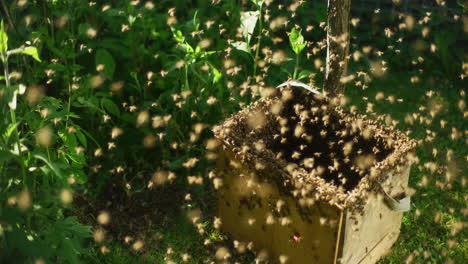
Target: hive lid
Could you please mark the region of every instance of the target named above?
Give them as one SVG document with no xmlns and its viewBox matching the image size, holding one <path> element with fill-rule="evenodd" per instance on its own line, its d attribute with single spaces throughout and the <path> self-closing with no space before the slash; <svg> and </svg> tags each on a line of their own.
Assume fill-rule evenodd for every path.
<svg viewBox="0 0 468 264">
<path fill-rule="evenodd" d="M 301 195 L 328 202 L 340 208 L 358 207 L 363 204 L 369 191 L 379 190 L 380 184 L 388 178 L 389 172 L 399 170 L 408 164 L 411 157 L 410 151 L 416 146 L 416 142 L 393 127 L 384 126 L 364 115 L 351 114 L 340 107 L 337 100 L 331 100 L 324 96 L 288 86 L 277 89 L 275 94 L 262 98 L 235 114 L 213 129 L 215 136 L 222 142 L 224 147 L 231 150 L 240 161 L 246 165 L 261 171 L 265 170 L 278 172 L 269 175 L 278 175 L 290 192 Z M 339 150 L 347 143 L 350 138 L 357 142 L 361 142 L 366 147 L 351 150 L 353 160 L 346 162 L 347 156 L 343 156 Z M 358 154 L 359 150 L 364 152 L 371 149 L 381 153 L 375 155 L 373 163 L 361 168 L 355 162 L 366 155 Z M 288 156 L 277 156 L 281 153 L 298 154 L 293 151 L 298 146 L 305 151 L 297 155 L 307 155 L 317 163 L 311 166 L 304 162 L 308 157 L 295 159 Z M 338 170 L 330 167 L 332 160 L 340 160 L 340 156 L 343 162 L 338 162 Z M 283 131 L 288 129 L 284 122 L 289 119 L 293 120 L 288 132 Z M 314 150 L 321 150 L 325 155 L 320 157 Z M 289 137 L 290 141 L 283 144 L 281 140 Z M 340 170 L 349 173 L 346 175 L 340 174 Z M 339 184 L 347 177 L 344 184 Z M 302 131 L 298 126 L 306 128 Z M 356 179 L 351 177 L 357 175 Z"/>
</svg>

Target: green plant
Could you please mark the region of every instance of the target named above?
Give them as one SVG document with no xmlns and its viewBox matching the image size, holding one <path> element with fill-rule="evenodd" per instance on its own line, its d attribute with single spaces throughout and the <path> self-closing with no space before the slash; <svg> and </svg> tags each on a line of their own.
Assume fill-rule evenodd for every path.
<svg viewBox="0 0 468 264">
<path fill-rule="evenodd" d="M 187 42 L 181 31 L 173 28 L 172 29 L 175 39 L 179 45 L 181 50 L 185 54 L 183 58 L 184 78 L 184 83 L 185 85 L 184 90 L 190 90 L 189 81 L 189 70 L 201 81 L 206 85 L 210 85 L 209 81 L 196 69 L 202 65 L 209 66 L 212 70 L 212 84 L 216 84 L 220 79 L 222 75 L 208 60 L 209 56 L 215 54 L 215 51 L 206 51 L 198 45 L 194 48 Z M 177 62 L 171 68 L 171 70 L 178 68 Z M 198 28 L 198 25 L 195 27 Z"/>
<path fill-rule="evenodd" d="M 0 261 L 9 262 L 13 260 L 20 262 L 32 262 L 38 260 L 78 263 L 78 255 L 84 252 L 79 240 L 90 236 L 89 228 L 78 223 L 75 216 L 64 217 L 64 213 L 72 200 L 73 183 L 85 183 L 85 176 L 81 169 L 85 163 L 84 155 L 78 151 L 79 145 L 77 136 L 85 146 L 86 139 L 78 128 L 71 121 L 66 125 L 61 122 L 57 124 L 61 118 L 74 117 L 70 112 L 59 110 L 61 103 L 51 98 L 38 99 L 43 96 L 37 86 L 13 85 L 11 81 L 13 77 L 9 69 L 9 60 L 12 55 L 21 54 L 29 55 L 35 60 L 41 63 L 36 47 L 28 46 L 8 50 L 8 37 L 2 20 L 0 27 L 0 50 L 4 73 L 5 86 L 1 90 L 3 103 L 1 109 L 2 117 L 6 111 L 10 111 L 10 118 L 3 118 L 0 124 L 0 182 L 2 186 L 0 200 Z M 56 147 L 54 129 L 63 143 L 62 147 Z M 26 102 L 19 102 L 18 96 L 26 93 Z M 17 119 L 17 111 L 21 118 Z M 55 119 L 56 125 L 52 128 Z"/>
<path fill-rule="evenodd" d="M 300 80 L 308 76 L 309 75 L 308 73 L 303 71 L 298 76 L 299 62 L 300 54 L 307 44 L 304 39 L 305 38 L 301 35 L 301 30 L 297 31 L 294 27 L 291 32 L 289 34 L 289 39 L 291 47 L 296 55 L 294 71 L 292 78 L 296 80 Z"/>
<path fill-rule="evenodd" d="M 8 78 L 0 78 L 0 262 L 30 263 L 41 257 L 48 263 L 81 260 L 91 263 L 163 262 L 169 246 L 174 252 L 169 259 L 181 262 L 181 256 L 188 253 L 192 262 L 214 261 L 214 253 L 218 247 L 227 247 L 232 255 L 231 262 L 252 263 L 255 256 L 236 253 L 226 235 L 211 225 L 215 216 L 213 179 L 214 151 L 210 126 L 218 123 L 287 79 L 303 80 L 312 75 L 320 82 L 325 54 L 326 4 L 314 1 L 294 1 L 176 0 L 120 1 L 45 0 L 41 1 L 1 1 L 1 13 L 8 12 L 8 33 L 0 36 L 3 44 L 21 48 L 30 56 L 40 52 L 41 62 L 29 56 L 8 56 Z M 418 189 L 414 210 L 405 217 L 401 238 L 392 254 L 382 263 L 401 263 L 414 251 L 418 252 L 417 261 L 443 262 L 449 258 L 457 260 L 466 253 L 466 231 L 451 236 L 452 228 L 463 219 L 463 202 L 462 178 L 459 174 L 456 182 L 446 182 L 441 175 L 427 172 L 424 165 L 435 160 L 443 168 L 447 149 L 451 149 L 461 161 L 467 155 L 462 137 L 451 141 L 452 127 L 462 134 L 464 127 L 462 86 L 463 66 L 463 6 L 446 12 L 415 10 L 413 30 L 405 29 L 406 15 L 380 11 L 354 14 L 362 22 L 352 26 L 349 73 L 351 77 L 346 90 L 350 110 L 363 113 L 368 109 L 385 114 L 385 121 L 396 121 L 399 129 L 412 129 L 411 135 L 427 144 L 417 151 L 421 161 L 411 174 L 412 186 Z M 142 251 L 134 251 L 131 245 L 119 239 L 127 236 L 147 241 Z M 107 232 L 103 240 L 92 241 L 89 230 L 83 223 Z M 95 220 L 103 209 L 112 215 L 109 225 L 101 225 Z M 200 221 L 194 223 L 185 219 L 185 213 L 200 208 Z M 433 227 L 434 211 L 441 211 L 441 224 Z M 433 105 L 440 105 L 441 113 L 433 116 L 428 109 Z M 153 175 L 167 175 L 160 184 L 153 183 Z M 378 76 L 373 72 L 378 65 L 384 66 L 385 74 Z M 61 198 L 62 192 L 65 198 L 71 193 L 75 202 L 66 204 Z M 430 179 L 428 186 L 417 187 L 424 175 Z M 18 200 L 31 201 L 25 210 L 19 207 Z M 283 54 L 278 64 L 271 59 L 275 53 Z M 431 29 L 425 38 L 420 34 L 426 26 Z M 453 240 L 460 243 L 450 248 L 446 245 Z M 431 258 L 424 259 L 425 251 L 431 252 Z M 414 126 L 407 125 L 405 119 L 413 120 Z M 411 83 L 409 78 L 419 79 L 420 83 Z M 51 140 L 39 141 L 40 134 Z M 385 37 L 386 27 L 393 33 Z M 439 151 L 434 160 L 433 147 Z M 446 1 L 452 8 L 458 5 Z"/>
<path fill-rule="evenodd" d="M 242 13 L 240 19 L 241 24 L 242 34 L 244 41 L 238 41 L 231 43 L 233 47 L 250 55 L 254 62 L 253 69 L 253 76 L 256 76 L 257 72 L 259 56 L 261 48 L 263 33 L 263 17 L 262 10 L 264 2 L 263 0 L 251 0 L 257 10 L 253 11 L 247 11 Z M 258 22 L 258 27 L 257 42 L 255 45 L 255 54 L 252 53 L 252 49 L 251 40 Z"/>
</svg>

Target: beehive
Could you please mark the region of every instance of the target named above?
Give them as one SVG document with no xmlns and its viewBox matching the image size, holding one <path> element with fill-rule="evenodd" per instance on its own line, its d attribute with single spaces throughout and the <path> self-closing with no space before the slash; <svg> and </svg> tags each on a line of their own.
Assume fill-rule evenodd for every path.
<svg viewBox="0 0 468 264">
<path fill-rule="evenodd" d="M 298 88 L 285 87 L 277 90 L 276 94 L 261 99 L 226 120 L 214 129 L 215 136 L 222 142 L 217 161 L 217 173 L 222 182 L 217 191 L 217 213 L 221 220 L 221 228 L 238 242 L 252 247 L 259 258 L 267 259 L 268 263 L 374 263 L 389 250 L 398 237 L 402 216 L 399 200 L 408 196 L 407 186 L 412 157 L 411 151 L 415 146 L 415 142 L 402 133 L 391 127 L 384 126 L 365 116 L 352 114 L 343 110 L 336 101 Z"/>
</svg>

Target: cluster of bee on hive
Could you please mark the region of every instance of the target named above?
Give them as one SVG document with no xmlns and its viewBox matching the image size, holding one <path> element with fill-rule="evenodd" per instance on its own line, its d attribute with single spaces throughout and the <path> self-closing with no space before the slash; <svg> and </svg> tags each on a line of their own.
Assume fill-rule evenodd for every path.
<svg viewBox="0 0 468 264">
<path fill-rule="evenodd" d="M 313 204 L 313 200 L 320 199 L 344 207 L 352 205 L 358 208 L 365 203 L 364 190 L 375 188 L 374 193 L 380 193 L 379 182 L 384 181 L 385 174 L 380 172 L 392 169 L 401 170 L 400 165 L 416 158 L 410 151 L 416 146 L 416 142 L 407 138 L 403 133 L 360 115 L 352 114 L 342 109 L 340 97 L 332 99 L 319 94 L 313 94 L 296 87 L 284 87 L 278 89 L 269 96 L 253 104 L 214 129 L 215 135 L 234 151 L 237 159 L 250 163 L 255 170 L 260 171 L 268 167 L 275 167 L 284 171 L 287 177 L 283 179 L 286 183 L 290 182 L 289 192 L 300 200 L 302 204 Z"/>
</svg>

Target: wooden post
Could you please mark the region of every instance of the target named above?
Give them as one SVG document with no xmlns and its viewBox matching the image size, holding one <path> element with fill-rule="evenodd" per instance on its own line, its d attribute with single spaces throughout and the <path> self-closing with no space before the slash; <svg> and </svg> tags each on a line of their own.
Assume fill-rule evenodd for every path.
<svg viewBox="0 0 468 264">
<path fill-rule="evenodd" d="M 332 96 L 334 96 L 344 92 L 345 85 L 339 81 L 340 79 L 347 74 L 347 68 L 349 48 L 349 26 L 350 14 L 351 0 L 328 0 L 327 33 L 327 49 L 326 68 L 324 84 L 324 90 Z"/>
</svg>

